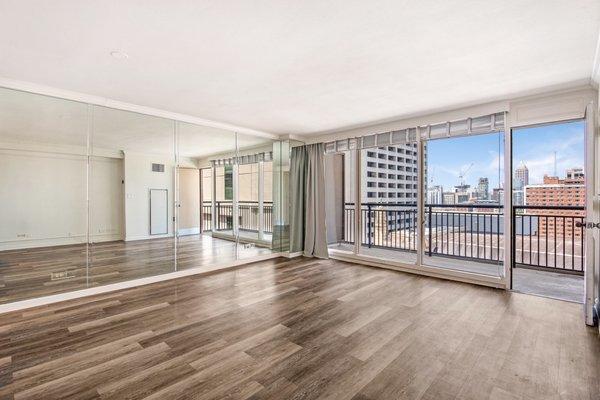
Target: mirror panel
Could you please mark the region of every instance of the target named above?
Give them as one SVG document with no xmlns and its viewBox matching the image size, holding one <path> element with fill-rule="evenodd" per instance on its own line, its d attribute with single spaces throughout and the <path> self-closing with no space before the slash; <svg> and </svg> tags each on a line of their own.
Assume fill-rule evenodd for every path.
<svg viewBox="0 0 600 400">
<path fill-rule="evenodd" d="M 93 106 L 93 128 L 90 140 L 90 274 L 92 286 L 101 285 L 173 272 L 175 254 L 174 231 L 175 167 L 174 122 L 166 119 L 103 107 Z"/>
<path fill-rule="evenodd" d="M 197 269 L 211 270 L 236 260 L 236 240 L 233 223 L 234 203 L 234 179 L 235 133 L 215 128 L 180 122 L 177 127 L 178 133 L 178 170 L 177 211 L 178 215 L 177 244 L 177 270 Z"/>
<path fill-rule="evenodd" d="M 88 106 L 81 103 L 13 90 L 0 88 L 0 205 L 0 304 L 85 288 L 87 284 L 87 160 Z"/>
</svg>

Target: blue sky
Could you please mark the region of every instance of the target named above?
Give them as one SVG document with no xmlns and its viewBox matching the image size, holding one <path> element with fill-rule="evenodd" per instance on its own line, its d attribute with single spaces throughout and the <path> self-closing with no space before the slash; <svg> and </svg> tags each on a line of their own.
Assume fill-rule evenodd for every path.
<svg viewBox="0 0 600 400">
<path fill-rule="evenodd" d="M 488 177 L 491 188 L 498 187 L 499 175 L 502 180 L 503 167 L 504 145 L 503 134 L 490 134 L 429 141 L 427 149 L 428 171 L 428 185 L 442 185 L 446 191 L 459 183 L 459 174 L 473 165 L 465 175 L 465 182 L 475 187 L 479 177 Z M 540 183 L 544 174 L 553 174 L 554 166 L 554 151 L 557 151 L 557 169 L 559 176 L 564 176 L 565 169 L 575 167 L 583 167 L 584 145 L 584 122 L 579 121 L 566 123 L 513 130 L 513 169 L 523 162 L 529 167 L 530 183 Z"/>
</svg>

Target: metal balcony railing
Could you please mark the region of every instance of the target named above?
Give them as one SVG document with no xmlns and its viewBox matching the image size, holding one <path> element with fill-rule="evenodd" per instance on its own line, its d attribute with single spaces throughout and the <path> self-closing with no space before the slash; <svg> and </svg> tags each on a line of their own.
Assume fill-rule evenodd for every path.
<svg viewBox="0 0 600 400">
<path fill-rule="evenodd" d="M 513 214 L 513 258 L 516 267 L 540 268 L 563 272 L 583 273 L 584 264 L 583 257 L 584 229 L 576 225 L 584 220 L 584 207 L 515 206 Z M 503 261 L 504 237 L 502 206 L 491 204 L 454 204 L 450 205 L 426 204 L 424 208 L 424 227 L 423 250 L 425 256 L 440 256 L 463 259 L 475 260 L 488 263 L 498 263 Z M 416 252 L 418 236 L 416 204 L 384 203 L 362 203 L 360 208 L 362 224 L 361 234 L 361 246 L 412 252 Z M 344 217 L 344 242 L 354 243 L 355 210 L 354 203 L 346 203 Z"/>
<path fill-rule="evenodd" d="M 250 201 L 240 201 L 238 204 L 238 225 L 240 230 L 258 232 L 259 228 L 259 203 Z M 233 229 L 233 205 L 231 201 L 216 201 L 215 206 L 216 216 L 215 221 L 216 225 L 215 230 L 220 231 Z M 271 234 L 273 230 L 273 202 L 263 202 L 263 232 Z M 202 205 L 202 230 L 207 231 L 212 230 L 212 209 L 211 202 L 204 202 Z"/>
<path fill-rule="evenodd" d="M 583 255 L 585 235 L 585 227 L 576 225 L 583 224 L 585 217 L 585 208 L 576 206 L 513 206 L 513 221 L 513 257 L 516 267 L 528 267 L 580 274 L 584 273 L 584 260 Z"/>
</svg>

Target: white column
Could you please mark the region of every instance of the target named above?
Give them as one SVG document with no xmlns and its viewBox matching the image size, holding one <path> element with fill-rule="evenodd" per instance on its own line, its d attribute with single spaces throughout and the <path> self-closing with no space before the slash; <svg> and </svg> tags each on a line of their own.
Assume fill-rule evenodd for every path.
<svg viewBox="0 0 600 400">
<path fill-rule="evenodd" d="M 418 182 L 417 183 L 417 239 L 416 247 L 417 255 L 417 266 L 421 267 L 423 259 L 422 248 L 423 250 L 424 227 L 425 223 L 424 216 L 424 200 L 423 196 L 424 182 L 424 148 L 423 143 L 421 140 L 419 128 L 417 126 L 416 130 L 417 152 L 417 164 L 418 168 L 417 175 Z"/>
<path fill-rule="evenodd" d="M 259 161 L 258 164 L 258 238 L 261 242 L 264 238 L 264 203 L 264 161 Z"/>
<path fill-rule="evenodd" d="M 503 237 L 504 241 L 504 275 L 502 281 L 507 289 L 512 289 L 512 265 L 513 261 L 512 242 L 512 216 L 513 212 L 512 207 L 512 136 L 511 125 L 509 119 L 509 115 L 506 111 L 504 114 L 504 188 L 504 204 L 503 213 L 504 223 L 503 225 L 504 233 Z"/>
<path fill-rule="evenodd" d="M 217 229 L 217 221 L 218 221 L 216 213 L 216 167 L 213 162 L 211 169 L 211 192 L 212 190 L 211 197 L 211 232 L 215 232 Z"/>
<path fill-rule="evenodd" d="M 354 251 L 356 255 L 360 253 L 362 237 L 361 233 L 362 231 L 361 200 L 362 195 L 361 178 L 362 171 L 361 154 L 361 150 L 356 148 L 354 155 L 355 174 L 354 175 L 354 211 L 355 215 L 354 238 Z"/>
</svg>

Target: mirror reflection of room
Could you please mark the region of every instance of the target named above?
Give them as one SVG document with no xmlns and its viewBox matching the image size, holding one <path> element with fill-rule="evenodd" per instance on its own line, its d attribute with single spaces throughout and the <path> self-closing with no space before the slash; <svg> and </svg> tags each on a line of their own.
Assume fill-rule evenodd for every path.
<svg viewBox="0 0 600 400">
<path fill-rule="evenodd" d="M 0 88 L 0 184 L 11 189 L 0 193 L 2 225 L 0 229 L 0 303 L 32 298 L 190 269 L 209 271 L 240 259 L 259 258 L 281 250 L 280 241 L 273 245 L 273 230 L 284 231 L 285 219 L 275 217 L 275 212 L 281 214 L 281 206 L 275 204 L 274 191 L 282 195 L 281 143 L 271 139 L 131 112 Z M 274 149 L 279 151 L 278 159 L 274 161 Z"/>
</svg>

